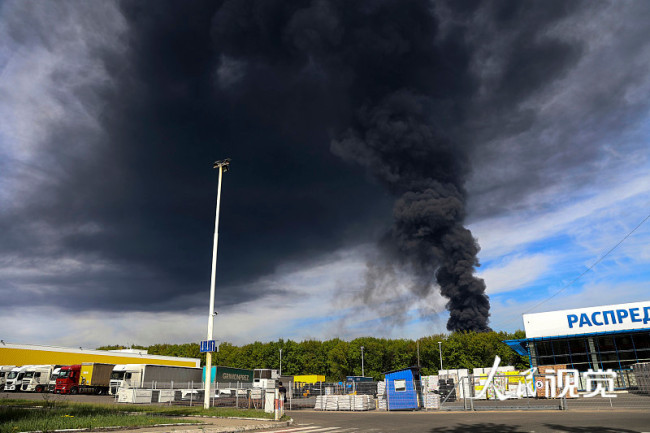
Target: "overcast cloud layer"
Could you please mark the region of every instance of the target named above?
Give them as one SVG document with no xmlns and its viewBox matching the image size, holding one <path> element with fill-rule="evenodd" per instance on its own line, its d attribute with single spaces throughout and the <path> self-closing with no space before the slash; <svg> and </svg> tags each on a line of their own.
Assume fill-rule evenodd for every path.
<svg viewBox="0 0 650 433">
<path fill-rule="evenodd" d="M 479 273 L 486 280 L 493 329 L 517 329 L 522 312 L 647 299 L 650 230 L 644 225 L 586 277 L 543 306 L 534 307 L 580 274 L 649 215 L 650 187 L 648 154 L 650 83 L 650 5 L 644 2 L 356 2 L 279 2 L 269 1 L 197 2 L 136 2 L 7 1 L 0 4 L 0 293 L 3 309 L 0 333 L 6 341 L 60 344 L 147 343 L 200 340 L 205 334 L 216 184 L 213 160 L 232 157 L 232 170 L 224 176 L 217 291 L 221 339 L 241 343 L 257 339 L 350 337 L 375 334 L 416 337 L 446 329 L 445 303 L 438 290 L 412 291 L 407 279 L 399 278 L 369 296 L 364 292 L 367 260 L 377 255 L 376 242 L 392 227 L 394 191 L 361 156 L 342 153 L 336 143 L 362 120 L 357 107 L 379 102 L 358 100 L 403 76 L 415 84 L 411 91 L 431 95 L 426 126 L 443 133 L 467 157 L 465 219 L 481 247 Z M 355 28 L 354 40 L 368 44 L 356 54 L 358 65 L 338 64 Z M 431 48 L 430 63 L 412 63 L 413 52 Z M 364 65 L 364 53 L 374 60 L 374 51 L 390 53 L 385 62 Z M 428 42 L 416 47 L 406 37 L 421 28 Z M 159 328 L 178 322 L 188 324 L 170 333 Z M 364 29 L 382 29 L 365 40 Z M 372 82 L 358 79 L 361 73 L 373 76 Z M 431 15 L 424 18 L 410 13 L 423 10 Z"/>
</svg>

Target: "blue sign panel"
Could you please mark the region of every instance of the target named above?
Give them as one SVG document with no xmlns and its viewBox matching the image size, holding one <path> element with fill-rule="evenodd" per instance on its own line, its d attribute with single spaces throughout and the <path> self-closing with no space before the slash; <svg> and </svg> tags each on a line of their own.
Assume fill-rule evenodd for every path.
<svg viewBox="0 0 650 433">
<path fill-rule="evenodd" d="M 206 340 L 200 342 L 200 351 L 201 353 L 210 352 L 214 352 L 216 349 L 216 340 Z"/>
</svg>

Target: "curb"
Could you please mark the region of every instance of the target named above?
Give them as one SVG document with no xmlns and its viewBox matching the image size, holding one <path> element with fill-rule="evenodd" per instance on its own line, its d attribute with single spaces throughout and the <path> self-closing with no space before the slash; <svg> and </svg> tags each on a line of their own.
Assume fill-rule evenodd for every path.
<svg viewBox="0 0 650 433">
<path fill-rule="evenodd" d="M 289 426 L 293 424 L 295 420 L 291 419 L 287 421 L 271 421 L 266 424 L 253 425 L 234 427 L 220 427 L 216 426 L 210 427 L 205 427 L 205 425 L 196 425 L 197 429 L 178 430 L 174 430 L 174 433 L 194 433 L 198 428 L 203 433 L 233 433 L 245 431 L 250 431 L 262 429 L 268 429 Z M 131 430 L 164 427 L 172 427 L 189 426 L 185 423 L 166 423 L 143 426 L 113 426 L 90 428 L 68 429 L 50 430 L 47 432 L 56 433 L 71 433 L 97 431 L 110 431 Z M 195 418 L 216 418 L 244 420 L 269 421 L 267 419 L 235 417 L 217 417 L 199 416 Z M 16 432 L 19 433 L 43 433 L 43 431 Z"/>
</svg>

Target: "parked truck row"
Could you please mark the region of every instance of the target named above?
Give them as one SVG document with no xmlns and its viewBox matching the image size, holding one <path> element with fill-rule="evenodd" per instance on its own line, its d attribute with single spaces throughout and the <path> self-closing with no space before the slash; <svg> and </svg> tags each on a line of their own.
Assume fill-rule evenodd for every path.
<svg viewBox="0 0 650 433">
<path fill-rule="evenodd" d="M 42 392 L 51 392 L 61 394 L 111 394 L 116 395 L 121 388 L 127 389 L 163 386 L 170 386 L 203 382 L 206 368 L 200 368 L 142 364 L 123 364 L 119 365 L 100 363 L 83 363 L 72 365 L 44 365 L 0 366 L 0 390 L 9 391 Z M 218 382 L 250 382 L 253 388 L 274 388 L 279 377 L 277 370 L 261 369 L 249 370 L 226 367 L 212 367 L 212 380 Z"/>
<path fill-rule="evenodd" d="M 85 393 L 98 394 L 117 393 L 118 388 L 135 388 L 144 387 L 146 383 L 201 382 L 202 368 L 197 368 L 139 364 L 118 365 L 99 363 L 83 363 L 74 365 L 40 365 L 10 366 L 0 366 L 0 390 L 9 391 L 42 392 L 51 392 L 61 394 L 74 394 Z"/>
</svg>

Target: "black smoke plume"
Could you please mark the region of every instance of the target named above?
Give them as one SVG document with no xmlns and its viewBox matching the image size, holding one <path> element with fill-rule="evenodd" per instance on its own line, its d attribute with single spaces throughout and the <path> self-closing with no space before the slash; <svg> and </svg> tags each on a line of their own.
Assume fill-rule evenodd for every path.
<svg viewBox="0 0 650 433">
<path fill-rule="evenodd" d="M 442 33 L 430 1 L 342 1 L 280 2 L 236 0 L 223 5 L 213 20 L 213 37 L 222 55 L 222 68 L 234 65 L 265 77 L 265 82 L 272 87 L 276 80 L 289 87 L 305 87 L 304 92 L 313 93 L 309 86 L 325 88 L 335 113 L 323 117 L 323 122 L 334 119 L 330 127 L 333 132 L 331 148 L 336 155 L 362 165 L 396 197 L 393 226 L 380 243 L 387 269 L 395 268 L 409 274 L 414 283 L 409 287 L 412 293 L 424 298 L 438 284 L 451 315 L 447 326 L 449 330 L 488 330 L 489 304 L 484 282 L 474 276 L 479 248 L 476 241 L 464 226 L 466 195 L 464 184 L 470 168 L 463 144 L 447 126 L 458 122 L 463 116 L 463 104 L 476 88 L 469 70 L 468 50 L 453 30 Z M 373 266 L 367 277 L 366 296 L 370 296 L 381 277 L 380 267 Z"/>
</svg>

